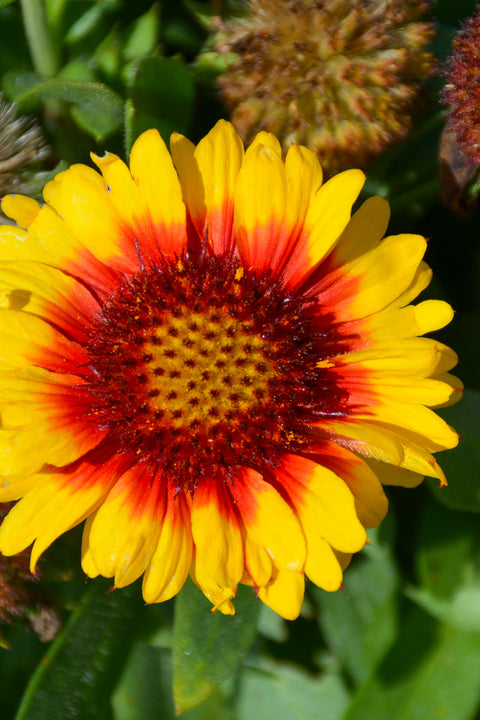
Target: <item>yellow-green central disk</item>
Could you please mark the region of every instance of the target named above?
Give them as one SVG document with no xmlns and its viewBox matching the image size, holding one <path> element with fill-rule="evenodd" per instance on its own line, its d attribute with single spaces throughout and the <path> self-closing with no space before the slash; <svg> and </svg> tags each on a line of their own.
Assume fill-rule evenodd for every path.
<svg viewBox="0 0 480 720">
<path fill-rule="evenodd" d="M 252 322 L 239 323 L 223 310 L 196 312 L 178 308 L 175 315 L 167 313 L 144 346 L 145 388 L 149 401 L 149 407 L 156 415 L 161 414 L 163 420 L 178 427 L 189 427 L 200 422 L 205 427 L 230 418 L 239 411 L 247 411 L 265 398 L 268 392 L 268 380 L 274 376 L 274 368 L 268 357 L 269 345 L 253 331 Z"/>
</svg>

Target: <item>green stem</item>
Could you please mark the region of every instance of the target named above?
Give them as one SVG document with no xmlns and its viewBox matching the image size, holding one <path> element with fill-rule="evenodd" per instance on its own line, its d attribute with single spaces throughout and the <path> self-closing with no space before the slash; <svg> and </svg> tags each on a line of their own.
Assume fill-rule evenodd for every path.
<svg viewBox="0 0 480 720">
<path fill-rule="evenodd" d="M 55 76 L 60 68 L 58 44 L 53 39 L 46 12 L 43 0 L 20 0 L 21 4 L 24 27 L 29 46 L 34 68 L 39 74 L 49 77 Z"/>
</svg>

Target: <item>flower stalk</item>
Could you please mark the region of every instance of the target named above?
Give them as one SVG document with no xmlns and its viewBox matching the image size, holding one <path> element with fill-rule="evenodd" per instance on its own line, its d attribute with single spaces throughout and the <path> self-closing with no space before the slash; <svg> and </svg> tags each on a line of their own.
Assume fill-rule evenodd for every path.
<svg viewBox="0 0 480 720">
<path fill-rule="evenodd" d="M 60 58 L 59 47 L 53 36 L 43 0 L 20 0 L 23 22 L 26 36 L 30 50 L 32 61 L 35 71 L 42 75 L 49 77 L 54 77 L 58 72 L 60 68 Z"/>
</svg>

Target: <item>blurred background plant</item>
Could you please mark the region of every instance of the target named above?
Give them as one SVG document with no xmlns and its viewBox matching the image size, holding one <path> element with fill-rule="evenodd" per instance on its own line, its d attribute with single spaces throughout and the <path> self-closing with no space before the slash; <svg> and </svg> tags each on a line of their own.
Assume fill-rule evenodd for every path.
<svg viewBox="0 0 480 720">
<path fill-rule="evenodd" d="M 390 488 L 390 515 L 346 573 L 344 593 L 327 594 L 310 586 L 300 620 L 289 624 L 255 601 L 249 590 L 239 595 L 236 618 L 209 614 L 209 603 L 188 583 L 175 603 L 144 607 L 138 585 L 109 594 L 110 581 L 84 581 L 78 561 L 79 529 L 75 529 L 46 553 L 34 583 L 22 557 L 0 562 L 0 638 L 0 682 L 2 719 L 41 720 L 60 718 L 131 720 L 169 720 L 177 712 L 187 719 L 338 720 L 480 720 L 480 343 L 480 226 L 477 200 L 480 60 L 479 12 L 470 0 L 426 2 L 324 0 L 178 0 L 0 0 L 0 195 L 14 191 L 37 195 L 46 179 L 70 162 L 89 162 L 89 152 L 110 150 L 125 156 L 135 138 L 147 127 L 157 127 L 166 141 L 174 129 L 198 141 L 220 117 L 232 118 L 246 139 L 262 127 L 277 132 L 286 146 L 293 140 L 312 145 L 330 172 L 352 166 L 363 166 L 369 175 L 364 195 L 386 195 L 392 204 L 391 232 L 418 232 L 430 237 L 428 257 L 436 278 L 428 293 L 449 300 L 457 310 L 455 322 L 438 336 L 460 353 L 459 374 L 468 386 L 463 401 L 443 414 L 462 434 L 461 447 L 440 457 L 450 484 L 441 493 L 432 481 L 413 492 Z"/>
<path fill-rule="evenodd" d="M 317 154 L 325 171 L 330 174 L 354 166 L 363 166 L 396 140 L 406 137 L 411 127 L 411 111 L 420 104 L 420 92 L 436 66 L 434 55 L 426 50 L 434 34 L 433 23 L 417 21 L 428 10 L 428 3 L 415 1 L 402 3 L 373 0 L 323 2 L 315 0 L 251 0 L 242 16 L 223 21 L 219 19 L 213 46 L 227 68 L 219 77 L 218 84 L 234 124 L 244 140 L 251 141 L 258 131 L 263 130 L 274 133 L 286 147 L 293 143 L 306 145 Z"/>
</svg>

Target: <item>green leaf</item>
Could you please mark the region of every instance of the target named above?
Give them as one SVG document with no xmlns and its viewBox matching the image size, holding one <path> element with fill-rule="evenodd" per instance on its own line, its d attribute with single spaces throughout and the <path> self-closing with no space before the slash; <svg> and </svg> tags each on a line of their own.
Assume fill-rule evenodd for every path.
<svg viewBox="0 0 480 720">
<path fill-rule="evenodd" d="M 328 673 L 318 676 L 310 675 L 302 669 L 282 663 L 271 663 L 267 670 L 246 668 L 243 672 L 240 679 L 236 703 L 238 720 L 251 720 L 258 717 L 264 720 L 332 720 L 342 720 L 349 703 L 349 695 L 344 683 L 338 673 Z"/>
<path fill-rule="evenodd" d="M 118 7 L 120 3 L 115 0 L 103 0 L 103 2 L 95 2 L 73 23 L 65 34 L 64 41 L 67 45 L 77 43 L 92 34 L 100 23 L 101 19 L 106 16 Z"/>
<path fill-rule="evenodd" d="M 115 720 L 170 720 L 175 718 L 171 685 L 172 672 L 171 665 L 171 651 L 154 647 L 143 642 L 137 642 L 135 645 L 112 699 Z"/>
<path fill-rule="evenodd" d="M 93 137 L 98 143 L 102 142 L 119 128 L 121 121 L 119 122 L 117 113 L 106 112 L 104 115 L 98 107 L 93 107 L 89 105 L 80 105 L 72 105 L 71 112 L 72 116 L 80 128 Z"/>
<path fill-rule="evenodd" d="M 474 469 L 480 467 L 480 392 L 475 390 L 465 390 L 464 396 L 458 404 L 441 411 L 442 416 L 460 433 L 461 439 L 458 447 L 441 454 L 439 461 L 447 477 L 449 485 L 438 492 L 438 482 L 429 480 L 429 486 L 437 500 L 449 508 L 470 512 L 480 512 L 480 476 Z"/>
<path fill-rule="evenodd" d="M 172 653 L 170 649 L 157 648 L 143 642 L 137 642 L 135 645 L 112 699 L 114 720 L 176 720 L 172 691 Z M 225 720 L 236 720 L 231 707 L 231 700 L 219 691 L 214 691 L 204 702 L 182 715 L 182 720 L 211 720 L 216 717 Z"/>
<path fill-rule="evenodd" d="M 158 5 L 154 3 L 148 12 L 138 18 L 128 29 L 127 35 L 123 44 L 123 56 L 126 61 L 132 60 L 140 56 L 144 56 L 153 52 L 158 42 L 159 31 L 160 27 L 160 9 Z"/>
<path fill-rule="evenodd" d="M 130 80 L 130 95 L 125 118 L 128 150 L 140 133 L 150 128 L 157 128 L 162 136 L 167 142 L 172 132 L 189 133 L 194 105 L 194 86 L 190 69 L 179 58 L 148 57 L 138 62 Z"/>
<path fill-rule="evenodd" d="M 480 632 L 480 575 L 478 565 L 480 546 L 480 539 L 477 531 L 478 521 L 477 516 L 451 511 L 431 501 L 425 508 L 416 544 L 415 565 L 419 587 L 407 587 L 405 591 L 408 597 L 418 604 L 427 612 L 446 624 L 457 629 L 475 632 Z"/>
<path fill-rule="evenodd" d="M 77 58 L 64 65 L 56 79 L 79 81 L 84 82 L 96 82 L 96 77 L 94 71 L 93 73 L 92 64 L 85 58 Z"/>
<path fill-rule="evenodd" d="M 279 615 L 262 603 L 260 607 L 258 630 L 260 634 L 269 639 L 279 643 L 286 641 L 288 637 L 288 631 L 286 621 Z"/>
<path fill-rule="evenodd" d="M 233 616 L 210 612 L 213 607 L 192 582 L 188 581 L 176 599 L 173 646 L 173 664 L 174 670 L 173 693 L 177 712 L 182 713 L 198 705 L 204 700 L 230 676 L 237 672 L 245 655 L 255 639 L 260 605 L 252 589 L 240 585 L 235 603 L 237 615 Z"/>
<path fill-rule="evenodd" d="M 414 560 L 417 580 L 420 586 L 428 588 L 433 594 L 442 599 L 451 599 L 458 588 L 476 582 L 480 585 L 478 562 L 480 550 L 480 538 L 478 532 L 478 518 L 474 515 L 469 515 L 449 510 L 431 501 L 425 507 L 420 519 L 419 530 L 415 542 L 416 551 Z"/>
<path fill-rule="evenodd" d="M 480 690 L 480 634 L 463 632 L 438 624 L 417 608 L 413 608 L 403 625 L 400 637 L 377 670 L 357 694 L 343 720 L 424 720 L 438 718 L 445 720 L 471 720 L 474 716 Z"/>
<path fill-rule="evenodd" d="M 14 99 L 21 111 L 27 107 L 36 99 L 49 100 L 60 100 L 75 105 L 73 113 L 82 128 L 97 140 L 101 141 L 109 134 L 120 127 L 123 117 L 123 100 L 117 93 L 101 83 L 72 80 L 59 78 L 45 81 L 37 75 L 30 73 L 15 77 L 15 85 L 9 83 L 10 94 L 14 93 Z"/>
<path fill-rule="evenodd" d="M 214 691 L 204 702 L 181 715 L 181 720 L 239 720 L 231 704 L 231 700 L 219 691 Z"/>
<path fill-rule="evenodd" d="M 31 679 L 15 720 L 51 720 L 56 717 L 65 720 L 100 720 L 110 717 L 110 696 L 125 661 L 144 609 L 138 585 L 110 593 L 111 582 L 97 579 L 90 584 L 83 597 L 80 606 L 52 645 Z"/>
<path fill-rule="evenodd" d="M 480 586 L 457 588 L 452 598 L 448 600 L 439 598 L 426 588 L 406 587 L 405 594 L 427 612 L 438 620 L 459 630 L 480 633 Z"/>
<path fill-rule="evenodd" d="M 380 531 L 377 529 L 369 531 L 370 542 L 347 570 L 344 577 L 345 592 L 328 593 L 317 588 L 312 589 L 320 609 L 320 625 L 329 646 L 345 666 L 356 684 L 361 684 L 368 679 L 396 638 L 398 623 L 397 603 L 398 599 L 398 578 L 389 542 L 382 543 L 381 538 L 388 531 L 392 521 L 390 515 L 384 522 Z"/>
</svg>

